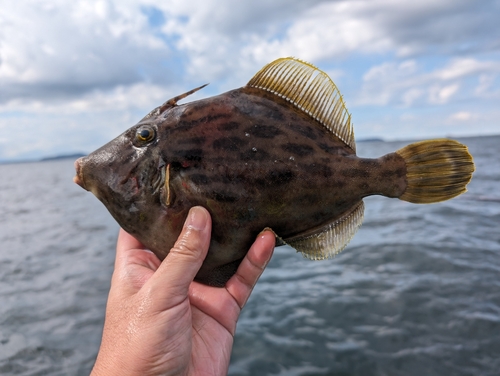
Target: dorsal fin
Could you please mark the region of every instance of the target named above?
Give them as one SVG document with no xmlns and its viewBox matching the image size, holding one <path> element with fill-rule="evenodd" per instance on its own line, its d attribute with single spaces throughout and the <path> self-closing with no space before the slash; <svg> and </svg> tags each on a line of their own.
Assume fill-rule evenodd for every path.
<svg viewBox="0 0 500 376">
<path fill-rule="evenodd" d="M 177 102 L 182 99 L 190 95 L 207 86 L 209 84 L 208 83 L 196 88 L 191 90 L 185 93 L 179 95 L 175 97 L 168 100 L 160 106 L 157 107 L 145 116 L 141 121 L 142 121 L 154 116 L 158 116 L 163 113 L 163 112 L 169 108 L 176 106 Z"/>
<path fill-rule="evenodd" d="M 291 238 L 283 239 L 286 243 L 300 252 L 307 258 L 313 260 L 320 260 L 334 257 L 335 255 L 339 253 L 345 248 L 362 224 L 364 215 L 364 204 L 362 200 L 359 204 L 339 218 L 334 221 L 329 223 L 314 231 L 304 234 L 300 234 Z"/>
<path fill-rule="evenodd" d="M 341 94 L 336 86 L 327 74 L 310 64 L 294 58 L 279 58 L 265 66 L 248 82 L 247 86 L 258 88 L 271 92 L 291 102 L 297 107 L 311 116 L 322 124 L 355 151 L 354 133 L 351 123 L 351 117 L 346 108 Z"/>
</svg>

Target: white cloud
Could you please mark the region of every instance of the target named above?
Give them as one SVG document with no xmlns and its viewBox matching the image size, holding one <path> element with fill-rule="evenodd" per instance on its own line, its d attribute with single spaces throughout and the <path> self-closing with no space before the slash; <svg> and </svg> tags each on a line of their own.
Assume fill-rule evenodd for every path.
<svg viewBox="0 0 500 376">
<path fill-rule="evenodd" d="M 473 0 L 453 0 L 406 2 L 395 0 L 321 1 L 267 1 L 239 2 L 237 7 L 228 0 L 216 2 L 199 0 L 188 2 L 171 2 L 166 5 L 156 5 L 175 18 L 165 25 L 164 30 L 167 34 L 179 36 L 178 47 L 194 55 L 193 72 L 217 66 L 241 66 L 243 60 L 247 59 L 262 64 L 275 57 L 292 55 L 316 62 L 322 60 L 343 58 L 352 53 L 367 54 L 394 53 L 403 57 L 429 52 L 445 54 L 492 48 L 500 36 L 494 11 L 499 9 L 498 1 L 483 1 L 481 7 Z M 220 57 L 231 51 L 231 57 L 228 62 Z"/>
<path fill-rule="evenodd" d="M 160 76 L 156 64 L 160 65 L 163 56 L 168 56 L 168 49 L 162 40 L 150 32 L 146 17 L 139 10 L 138 3 L 134 8 L 107 1 L 86 2 L 82 1 L 69 2 L 60 0 L 48 2 L 12 2 L 2 7 L 2 25 L 0 37 L 0 81 L 3 87 L 10 87 L 12 90 L 0 92 L 0 102 L 16 96 L 25 97 L 46 97 L 46 92 L 50 95 L 76 95 L 95 88 L 140 82 L 144 80 L 139 71 L 142 65 L 155 78 Z"/>
<path fill-rule="evenodd" d="M 178 87 L 167 87 L 145 83 L 138 83 L 128 86 L 123 85 L 114 87 L 108 90 L 97 89 L 86 93 L 80 96 L 63 100 L 58 98 L 53 100 L 30 99 L 26 100 L 14 99 L 0 105 L 0 112 L 18 112 L 22 111 L 27 114 L 60 114 L 77 115 L 83 112 L 90 112 L 97 113 L 105 111 L 119 111 L 148 108 L 151 110 L 165 101 L 188 90 Z"/>
<path fill-rule="evenodd" d="M 332 57 L 342 57 L 353 51 L 363 51 L 363 53 L 375 53 L 388 51 L 392 44 L 389 36 L 385 34 L 371 22 L 369 18 L 362 18 L 354 16 L 363 5 L 359 2 L 349 4 L 344 2 L 334 2 L 321 4 L 306 11 L 287 31 L 283 40 L 273 39 L 269 41 L 263 40 L 253 46 L 252 55 L 255 60 L 263 62 L 271 56 L 283 56 L 294 55 L 310 61 L 316 61 Z"/>
<path fill-rule="evenodd" d="M 403 93 L 402 96 L 402 100 L 403 106 L 407 107 L 411 106 L 414 102 L 421 98 L 424 93 L 424 90 L 420 88 L 410 88 L 410 89 Z"/>
<path fill-rule="evenodd" d="M 476 75 L 483 73 L 494 72 L 500 72 L 500 63 L 492 61 L 481 61 L 474 58 L 456 58 L 451 60 L 449 64 L 442 69 L 435 72 L 435 77 L 444 80 L 448 80 L 459 79 L 467 76 Z"/>
<path fill-rule="evenodd" d="M 500 80 L 500 74 L 492 73 L 487 73 L 479 75 L 479 81 L 477 86 L 474 90 L 474 94 L 478 97 L 489 99 L 493 99 L 500 100 L 500 89 L 498 83 Z"/>
<path fill-rule="evenodd" d="M 315 63 L 339 61 L 354 53 L 362 56 L 391 53 L 407 55 L 439 46 L 459 47 L 480 44 L 470 38 L 482 32 L 481 37 L 489 43 L 500 38 L 499 28 L 492 28 L 491 10 L 472 1 L 422 1 L 409 3 L 392 0 L 328 1 L 272 1 L 260 0 L 235 3 L 228 0 L 205 0 L 156 2 L 149 0 L 121 2 L 108 0 L 74 1 L 55 0 L 12 2 L 2 8 L 0 36 L 0 83 L 9 87 L 8 94 L 0 92 L 0 101 L 20 97 L 73 96 L 90 90 L 147 82 L 162 84 L 189 80 L 227 82 L 223 87 L 228 88 L 235 84 L 244 84 L 259 67 L 276 57 L 293 55 Z M 467 70 L 471 73 L 490 70 L 488 66 L 477 66 L 473 59 L 461 59 L 442 74 L 448 79 Z M 144 9 L 154 9 L 163 15 L 164 23 L 152 28 Z M 458 16 L 463 22 L 455 22 Z"/>
<path fill-rule="evenodd" d="M 474 118 L 474 115 L 470 112 L 464 111 L 460 111 L 450 115 L 449 120 L 453 121 L 457 121 L 461 122 L 468 121 Z"/>
<path fill-rule="evenodd" d="M 429 102 L 432 104 L 444 104 L 448 102 L 452 96 L 456 94 L 460 86 L 457 82 L 452 84 L 443 86 L 436 85 L 430 87 L 429 92 Z"/>
<path fill-rule="evenodd" d="M 404 61 L 400 63 L 393 62 L 380 64 L 371 68 L 363 77 L 363 84 L 358 97 L 354 103 L 358 105 L 386 105 L 391 104 L 407 106 L 425 103 L 438 105 L 449 103 L 455 96 L 460 96 L 460 99 L 478 97 L 486 92 L 492 85 L 497 74 L 500 70 L 500 61 L 481 61 L 476 59 L 469 58 L 465 59 L 454 59 L 442 67 L 429 71 L 414 60 Z M 460 90 L 470 76 L 475 78 L 474 86 L 467 85 L 467 89 Z"/>
</svg>

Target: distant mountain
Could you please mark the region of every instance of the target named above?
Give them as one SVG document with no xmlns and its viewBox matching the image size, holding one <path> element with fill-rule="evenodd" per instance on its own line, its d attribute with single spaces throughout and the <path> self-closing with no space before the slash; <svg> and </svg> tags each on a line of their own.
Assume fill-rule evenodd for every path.
<svg viewBox="0 0 500 376">
<path fill-rule="evenodd" d="M 76 154 L 71 154 L 59 155 L 55 156 L 47 157 L 40 159 L 40 161 L 51 161 L 65 159 L 77 159 L 86 155 L 87 154 L 78 153 L 74 153 Z"/>
<path fill-rule="evenodd" d="M 356 142 L 383 142 L 385 141 L 381 138 L 366 138 L 362 139 L 356 140 Z"/>
</svg>

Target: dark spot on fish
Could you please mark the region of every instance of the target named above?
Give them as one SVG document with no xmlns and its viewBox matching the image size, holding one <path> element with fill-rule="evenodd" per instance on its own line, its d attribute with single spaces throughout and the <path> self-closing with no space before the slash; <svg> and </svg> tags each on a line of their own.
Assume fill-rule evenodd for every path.
<svg viewBox="0 0 500 376">
<path fill-rule="evenodd" d="M 385 179 L 401 178 L 405 176 L 406 176 L 406 169 L 401 167 L 395 170 L 382 170 L 379 175 Z"/>
<path fill-rule="evenodd" d="M 230 151 L 237 151 L 241 149 L 241 147 L 242 147 L 248 143 L 248 141 L 240 139 L 241 138 L 235 137 L 224 137 L 222 138 L 216 139 L 213 143 L 213 148 L 217 150 L 221 150 L 219 149 Z"/>
<path fill-rule="evenodd" d="M 281 107 L 280 109 L 270 108 L 269 111 L 265 114 L 267 118 L 272 119 L 278 121 L 284 121 L 285 118 L 284 118 Z"/>
<path fill-rule="evenodd" d="M 257 214 L 255 209 L 251 207 L 248 207 L 248 212 L 247 210 L 248 216 L 247 214 L 247 219 L 252 220 L 256 218 Z"/>
<path fill-rule="evenodd" d="M 193 103 L 190 107 L 191 112 L 189 113 L 191 114 L 198 113 L 196 112 L 202 111 L 211 106 L 211 103 L 206 101 L 198 101 L 197 103 Z"/>
<path fill-rule="evenodd" d="M 205 185 L 209 183 L 209 180 L 207 176 L 202 174 L 191 174 L 189 177 L 192 182 L 197 185 Z"/>
<path fill-rule="evenodd" d="M 226 118 L 230 118 L 232 115 L 228 113 L 218 113 L 220 114 L 212 115 L 208 115 L 197 120 L 197 122 L 204 123 L 208 123 L 213 122 L 217 120 Z"/>
<path fill-rule="evenodd" d="M 206 141 L 206 137 L 191 137 L 193 138 L 181 139 L 177 142 L 180 144 L 188 144 L 201 145 Z"/>
<path fill-rule="evenodd" d="M 231 114 L 225 113 L 214 115 L 208 115 L 195 119 L 186 119 L 184 116 L 177 124 L 174 129 L 173 127 L 171 132 L 182 132 L 187 131 L 197 126 L 213 122 L 217 120 L 227 118 L 232 116 Z"/>
<path fill-rule="evenodd" d="M 346 186 L 346 182 L 343 180 L 341 180 L 337 178 L 336 181 L 335 187 L 340 188 L 342 188 Z"/>
<path fill-rule="evenodd" d="M 272 185 L 278 185 L 285 184 L 290 182 L 294 179 L 295 175 L 296 174 L 292 171 L 287 169 L 287 170 L 270 171 L 268 174 L 269 183 Z"/>
<path fill-rule="evenodd" d="M 240 153 L 240 159 L 244 161 L 262 161 L 270 158 L 269 154 L 265 151 L 261 149 L 252 150 L 252 148 Z"/>
<path fill-rule="evenodd" d="M 255 125 L 253 126 L 245 129 L 245 132 L 249 134 L 258 138 L 261 138 L 270 139 L 284 133 L 278 128 L 273 126 L 265 125 Z"/>
<path fill-rule="evenodd" d="M 281 148 L 285 151 L 289 152 L 302 157 L 304 156 L 311 155 L 314 151 L 314 150 L 311 146 L 304 144 L 288 143 L 281 146 Z"/>
<path fill-rule="evenodd" d="M 183 120 L 180 120 L 175 126 L 175 128 L 173 128 L 169 131 L 173 133 L 177 132 L 182 134 L 183 133 L 189 131 L 198 124 L 195 123 L 195 122 Z"/>
<path fill-rule="evenodd" d="M 396 171 L 388 170 L 382 170 L 379 175 L 385 179 L 389 179 L 393 177 L 395 172 Z"/>
<path fill-rule="evenodd" d="M 171 170 L 175 171 L 179 171 L 182 167 L 181 163 L 176 161 L 175 161 L 170 164 L 170 166 Z"/>
<path fill-rule="evenodd" d="M 232 185 L 235 186 L 246 181 L 244 175 L 238 174 L 240 175 L 235 175 L 228 177 L 229 180 Z M 224 179 L 223 178 L 220 182 L 225 183 Z"/>
<path fill-rule="evenodd" d="M 233 180 L 227 175 L 211 174 L 211 176 L 210 178 L 212 182 L 213 183 L 232 184 Z"/>
<path fill-rule="evenodd" d="M 316 175 L 318 175 L 329 178 L 328 177 L 332 176 L 332 172 L 331 168 L 327 165 L 319 164 L 304 164 L 300 166 L 303 170 L 307 172 Z"/>
<path fill-rule="evenodd" d="M 288 124 L 287 128 L 289 128 L 293 131 L 300 134 L 301 135 L 312 140 L 316 140 L 317 136 L 315 131 L 312 127 L 308 126 L 301 126 L 295 124 L 295 123 L 292 123 Z"/>
<path fill-rule="evenodd" d="M 318 211 L 314 213 L 311 218 L 316 222 L 321 222 L 325 220 L 325 216 L 323 212 L 322 211 Z"/>
<path fill-rule="evenodd" d="M 220 166 L 216 173 L 212 174 L 212 178 L 213 182 L 219 182 L 223 184 L 232 184 L 235 179 L 234 176 L 232 178 L 229 174 L 228 171 Z"/>
<path fill-rule="evenodd" d="M 215 200 L 221 202 L 225 202 L 230 203 L 234 202 L 238 200 L 238 198 L 231 194 L 227 192 L 217 191 L 213 191 L 211 197 Z"/>
<path fill-rule="evenodd" d="M 221 124 L 217 126 L 217 129 L 221 131 L 228 131 L 238 129 L 240 124 L 236 122 L 232 121 L 233 122 L 229 122 Z"/>
<path fill-rule="evenodd" d="M 268 180 L 265 178 L 256 178 L 251 181 L 251 183 L 252 185 L 260 188 L 265 188 L 269 186 Z"/>
<path fill-rule="evenodd" d="M 340 198 L 340 200 L 339 198 L 336 202 L 336 206 L 338 207 L 341 207 L 345 205 L 347 202 L 347 200 L 345 199 Z"/>
<path fill-rule="evenodd" d="M 369 187 L 369 185 L 365 182 L 359 184 L 359 188 L 363 191 L 367 191 Z"/>
<path fill-rule="evenodd" d="M 294 179 L 296 175 L 293 171 L 287 169 L 287 170 L 270 171 L 266 176 L 253 179 L 250 183 L 251 184 L 261 188 L 266 188 L 280 186 L 289 183 Z"/>
<path fill-rule="evenodd" d="M 298 197 L 297 201 L 302 204 L 308 206 L 316 205 L 318 202 L 318 195 L 312 194 L 305 194 Z"/>
<path fill-rule="evenodd" d="M 218 181 L 223 184 L 234 184 L 240 180 L 239 178 L 235 177 L 230 177 L 226 175 L 222 176 L 220 176 L 218 177 Z"/>
<path fill-rule="evenodd" d="M 318 143 L 318 146 L 324 151 L 330 154 L 334 155 L 347 156 L 351 156 L 355 154 L 353 150 L 349 148 L 336 146 L 332 146 L 328 145 L 325 143 Z"/>
<path fill-rule="evenodd" d="M 249 105 L 239 106 L 238 109 L 240 113 L 247 114 L 253 114 L 258 113 L 262 118 L 272 120 L 276 122 L 284 123 L 286 119 L 284 114 L 287 110 L 287 108 L 293 108 L 291 104 L 282 98 L 279 97 L 272 93 L 258 89 L 257 88 L 258 95 L 262 99 Z M 285 108 L 281 105 L 285 104 Z"/>
<path fill-rule="evenodd" d="M 343 170 L 341 173 L 343 176 L 351 178 L 368 178 L 370 177 L 370 173 L 367 171 L 363 169 L 351 168 L 353 169 Z"/>
<path fill-rule="evenodd" d="M 176 155 L 178 159 L 190 161 L 199 162 L 202 160 L 203 154 L 203 150 L 201 149 L 195 148 L 197 149 L 181 150 L 177 151 Z"/>
<path fill-rule="evenodd" d="M 238 221 L 247 222 L 251 221 L 256 218 L 257 214 L 254 208 L 250 207 L 248 207 L 246 211 L 242 208 L 234 213 L 234 214 Z"/>
<path fill-rule="evenodd" d="M 361 167 L 368 169 L 372 169 L 377 168 L 380 164 L 377 160 L 369 159 L 360 159 L 359 162 Z"/>
<path fill-rule="evenodd" d="M 397 177 L 400 178 L 406 176 L 407 170 L 406 172 L 406 168 L 398 168 L 395 172 Z"/>
<path fill-rule="evenodd" d="M 334 146 L 330 146 L 324 143 L 318 143 L 318 146 L 324 151 L 331 154 L 338 154 L 339 147 Z"/>
<path fill-rule="evenodd" d="M 232 90 L 226 93 L 232 98 L 236 98 L 241 96 L 241 91 L 236 89 L 237 90 Z"/>
</svg>

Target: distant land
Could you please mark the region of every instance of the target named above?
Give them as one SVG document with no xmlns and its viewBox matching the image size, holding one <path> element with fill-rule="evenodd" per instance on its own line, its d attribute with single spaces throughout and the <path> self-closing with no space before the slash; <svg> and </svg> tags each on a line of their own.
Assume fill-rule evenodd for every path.
<svg viewBox="0 0 500 376">
<path fill-rule="evenodd" d="M 358 139 L 357 138 L 356 143 L 363 142 L 385 142 L 385 140 L 381 138 L 361 138 L 363 139 Z"/>
<path fill-rule="evenodd" d="M 65 159 L 77 159 L 81 157 L 86 156 L 86 154 L 80 153 L 76 153 L 72 154 L 68 154 L 45 157 L 39 160 L 40 161 L 51 161 Z"/>
<path fill-rule="evenodd" d="M 73 153 L 69 154 L 64 154 L 46 157 L 44 157 L 40 159 L 33 159 L 11 160 L 0 160 L 0 164 L 8 164 L 29 163 L 40 162 L 53 161 L 67 159 L 75 159 L 75 160 L 79 158 L 87 155 L 88 154 L 80 153 Z"/>
</svg>

